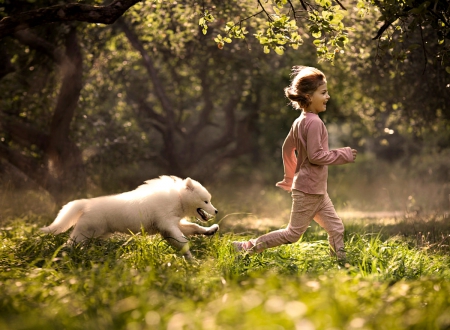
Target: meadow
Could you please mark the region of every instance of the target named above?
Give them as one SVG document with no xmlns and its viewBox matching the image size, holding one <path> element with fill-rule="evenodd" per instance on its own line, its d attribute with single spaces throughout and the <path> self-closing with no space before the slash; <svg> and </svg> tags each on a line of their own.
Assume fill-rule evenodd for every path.
<svg viewBox="0 0 450 330">
<path fill-rule="evenodd" d="M 20 217 L 13 217 L 2 223 L 0 234 L 0 329 L 7 329 L 253 329 L 292 329 L 301 330 L 328 329 L 450 329 L 450 226 L 447 216 L 431 216 L 426 219 L 404 218 L 389 224 L 361 219 L 346 223 L 347 262 L 339 262 L 330 257 L 325 232 L 313 224 L 299 242 L 274 248 L 257 255 L 236 254 L 229 243 L 233 240 L 240 240 L 257 234 L 223 221 L 219 234 L 212 237 L 193 237 L 190 244 L 195 259 L 189 263 L 158 236 L 137 235 L 133 236 L 118 235 L 106 241 L 92 240 L 85 245 L 72 248 L 64 246 L 69 234 L 56 236 L 40 234 L 38 228 L 52 219 L 31 214 Z"/>
</svg>

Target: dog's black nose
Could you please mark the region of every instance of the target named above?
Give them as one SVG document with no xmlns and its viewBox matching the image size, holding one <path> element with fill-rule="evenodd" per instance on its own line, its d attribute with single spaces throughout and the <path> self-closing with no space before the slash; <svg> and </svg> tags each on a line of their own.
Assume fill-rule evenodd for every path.
<svg viewBox="0 0 450 330">
<path fill-rule="evenodd" d="M 219 213 L 218 212 L 218 210 L 215 210 L 215 214 Z"/>
</svg>

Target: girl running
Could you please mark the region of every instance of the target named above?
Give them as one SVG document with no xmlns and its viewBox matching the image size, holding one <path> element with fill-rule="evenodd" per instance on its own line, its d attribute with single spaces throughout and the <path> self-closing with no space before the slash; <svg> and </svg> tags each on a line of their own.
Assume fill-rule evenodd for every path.
<svg viewBox="0 0 450 330">
<path fill-rule="evenodd" d="M 237 251 L 248 252 L 260 252 L 268 248 L 296 242 L 306 230 L 313 219 L 327 231 L 332 255 L 340 259 L 345 259 L 344 242 L 344 227 L 327 193 L 328 165 L 338 165 L 355 162 L 357 151 L 348 147 L 333 150 L 329 150 L 327 129 L 318 114 L 326 110 L 326 105 L 330 98 L 327 89 L 327 83 L 325 75 L 319 70 L 312 67 L 294 66 L 292 72 L 293 79 L 290 85 L 285 88 L 285 94 L 295 109 L 302 111 L 300 115 L 294 122 L 284 142 L 282 149 L 282 155 L 284 167 L 284 179 L 275 185 L 291 193 L 293 200 L 290 221 L 287 228 L 274 231 L 254 239 L 243 242 L 233 242 L 234 247 Z"/>
</svg>

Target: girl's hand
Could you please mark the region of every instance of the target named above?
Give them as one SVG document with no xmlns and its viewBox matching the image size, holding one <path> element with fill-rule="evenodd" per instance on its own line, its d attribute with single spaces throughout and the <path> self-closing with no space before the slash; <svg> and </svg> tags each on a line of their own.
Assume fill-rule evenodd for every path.
<svg viewBox="0 0 450 330">
<path fill-rule="evenodd" d="M 276 186 L 288 192 L 292 192 L 291 191 L 292 182 L 291 184 L 287 183 L 284 179 L 283 181 L 281 181 L 277 183 L 276 182 Z"/>
<path fill-rule="evenodd" d="M 357 150 L 355 149 L 351 149 L 353 156 L 353 161 L 355 161 L 357 154 Z"/>
</svg>

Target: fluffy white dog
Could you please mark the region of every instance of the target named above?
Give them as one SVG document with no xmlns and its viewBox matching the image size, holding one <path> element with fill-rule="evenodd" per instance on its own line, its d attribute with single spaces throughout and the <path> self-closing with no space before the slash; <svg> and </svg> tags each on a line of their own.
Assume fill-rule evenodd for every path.
<svg viewBox="0 0 450 330">
<path fill-rule="evenodd" d="M 188 221 L 184 218 L 193 217 L 199 218 L 204 221 L 211 219 L 218 212 L 211 202 L 211 194 L 198 182 L 189 178 L 183 180 L 174 176 L 162 176 L 156 179 L 149 180 L 134 190 L 120 194 L 87 199 L 76 200 L 68 203 L 61 209 L 53 223 L 47 227 L 40 229 L 47 233 L 58 234 L 67 231 L 70 227 L 75 226 L 70 236 L 69 244 L 77 243 L 95 237 L 106 238 L 115 232 L 128 233 L 139 233 L 142 228 L 149 234 L 159 233 L 175 248 L 181 251 L 189 259 L 191 255 L 186 237 L 197 234 L 212 235 L 217 232 L 219 226 L 215 224 L 209 227 L 203 227 Z"/>
</svg>

